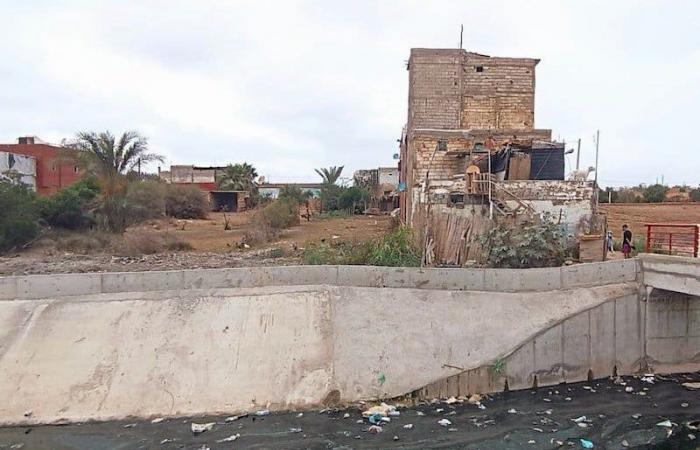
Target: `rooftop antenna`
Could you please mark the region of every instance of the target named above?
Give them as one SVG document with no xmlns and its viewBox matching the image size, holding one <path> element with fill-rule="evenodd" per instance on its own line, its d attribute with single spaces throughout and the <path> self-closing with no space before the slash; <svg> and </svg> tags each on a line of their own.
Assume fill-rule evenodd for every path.
<svg viewBox="0 0 700 450">
<path fill-rule="evenodd" d="M 459 45 L 459 49 L 462 50 L 463 46 L 463 24 L 461 24 L 460 27 L 460 34 Z"/>
</svg>

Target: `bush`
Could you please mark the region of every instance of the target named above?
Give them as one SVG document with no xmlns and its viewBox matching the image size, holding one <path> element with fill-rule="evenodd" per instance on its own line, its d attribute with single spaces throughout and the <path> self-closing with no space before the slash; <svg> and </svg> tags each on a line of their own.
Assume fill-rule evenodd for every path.
<svg viewBox="0 0 700 450">
<path fill-rule="evenodd" d="M 130 223 L 138 223 L 147 220 L 162 217 L 165 213 L 165 184 L 155 181 L 136 181 L 128 184 L 126 194 L 126 202 L 129 209 Z"/>
<path fill-rule="evenodd" d="M 654 184 L 646 188 L 643 193 L 644 201 L 652 203 L 658 203 L 662 202 L 666 200 L 666 195 L 668 191 L 668 187 L 660 184 Z"/>
<path fill-rule="evenodd" d="M 94 225 L 95 221 L 90 210 L 96 206 L 96 199 L 100 191 L 97 181 L 93 178 L 85 178 L 64 189 L 49 197 L 40 199 L 38 201 L 39 214 L 44 221 L 54 227 L 70 229 L 81 229 Z"/>
<path fill-rule="evenodd" d="M 299 212 L 299 206 L 295 198 L 283 197 L 275 200 L 258 211 L 254 216 L 249 227 L 244 236 L 243 241 L 248 244 L 257 244 L 267 242 L 277 237 L 280 231 L 300 223 Z"/>
<path fill-rule="evenodd" d="M 696 189 L 692 189 L 689 193 L 689 197 L 690 201 L 696 202 L 700 202 L 700 188 L 694 188 Z"/>
<path fill-rule="evenodd" d="M 331 211 L 340 209 L 339 202 L 340 197 L 346 189 L 346 188 L 333 184 L 324 184 L 321 190 L 320 198 L 323 210 L 327 211 Z"/>
<path fill-rule="evenodd" d="M 165 211 L 167 215 L 181 219 L 203 219 L 207 217 L 209 208 L 209 203 L 205 193 L 195 186 L 170 185 L 166 185 L 165 202 Z"/>
<path fill-rule="evenodd" d="M 399 228 L 376 241 L 369 241 L 355 245 L 342 243 L 313 245 L 305 249 L 302 258 L 303 263 L 309 265 L 366 265 L 404 267 L 415 267 L 420 266 L 421 260 L 420 250 L 414 245 L 412 233 L 406 228 Z"/>
<path fill-rule="evenodd" d="M 24 184 L 7 181 L 0 181 L 0 250 L 8 250 L 17 246 L 25 244 L 35 238 L 39 233 L 40 228 L 38 223 L 39 215 L 35 194 Z"/>
<path fill-rule="evenodd" d="M 0 250 L 7 250 L 27 243 L 38 235 L 40 228 L 38 222 L 39 217 L 35 194 L 25 184 L 6 181 L 0 181 Z"/>
<path fill-rule="evenodd" d="M 77 232 L 59 234 L 55 236 L 56 248 L 60 250 L 73 252 L 80 254 L 87 254 L 101 252 L 109 249 L 113 246 L 114 234 L 99 231 Z"/>
<path fill-rule="evenodd" d="M 564 231 L 561 226 L 545 219 L 541 225 L 530 222 L 526 222 L 519 226 L 516 233 L 509 224 L 502 222 L 491 228 L 483 237 L 482 244 L 484 251 L 485 262 L 489 267 L 506 268 L 554 267 L 562 265 L 566 257 L 566 241 Z"/>
</svg>

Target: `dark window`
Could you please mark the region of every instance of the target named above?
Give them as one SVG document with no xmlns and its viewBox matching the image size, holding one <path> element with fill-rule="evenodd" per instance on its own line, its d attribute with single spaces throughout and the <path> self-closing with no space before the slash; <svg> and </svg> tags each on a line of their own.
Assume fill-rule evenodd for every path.
<svg viewBox="0 0 700 450">
<path fill-rule="evenodd" d="M 451 193 L 449 197 L 449 200 L 450 204 L 457 205 L 463 205 L 464 203 L 464 194 L 460 193 Z"/>
<path fill-rule="evenodd" d="M 74 166 L 74 171 L 75 173 L 79 173 L 79 166 L 75 165 L 77 166 Z"/>
<path fill-rule="evenodd" d="M 437 145 L 438 152 L 439 151 L 443 151 L 441 152 L 447 151 L 447 141 L 443 140 L 438 140 Z"/>
<path fill-rule="evenodd" d="M 485 67 L 478 65 L 480 66 L 475 66 L 475 71 L 480 73 L 483 72 L 484 68 Z"/>
</svg>

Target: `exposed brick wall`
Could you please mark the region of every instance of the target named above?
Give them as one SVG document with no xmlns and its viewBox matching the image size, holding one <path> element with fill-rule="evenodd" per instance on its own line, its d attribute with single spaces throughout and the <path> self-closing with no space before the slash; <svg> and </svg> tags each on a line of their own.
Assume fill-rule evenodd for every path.
<svg viewBox="0 0 700 450">
<path fill-rule="evenodd" d="M 527 130 L 534 128 L 535 67 L 539 60 L 527 58 L 508 58 L 490 57 L 453 49 L 412 49 L 409 64 L 409 105 L 408 128 L 465 129 L 510 129 Z"/>
</svg>

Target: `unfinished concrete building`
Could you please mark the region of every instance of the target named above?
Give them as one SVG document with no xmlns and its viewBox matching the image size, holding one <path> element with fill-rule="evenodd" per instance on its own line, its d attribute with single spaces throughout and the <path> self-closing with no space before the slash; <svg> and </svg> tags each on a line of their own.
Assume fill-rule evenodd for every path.
<svg viewBox="0 0 700 450">
<path fill-rule="evenodd" d="M 572 236 L 580 234 L 591 220 L 595 207 L 593 182 L 564 182 L 565 145 L 551 140 L 551 129 L 535 128 L 535 70 L 539 60 L 530 58 L 510 58 L 492 57 L 459 49 L 412 49 L 408 64 L 409 80 L 408 119 L 401 139 L 400 162 L 401 217 L 406 224 L 432 243 L 438 263 L 460 265 L 473 258 L 472 236 L 487 230 L 498 216 L 512 217 L 525 214 L 539 216 L 550 214 L 566 225 Z"/>
</svg>

